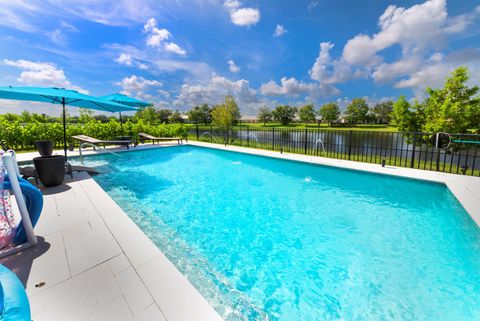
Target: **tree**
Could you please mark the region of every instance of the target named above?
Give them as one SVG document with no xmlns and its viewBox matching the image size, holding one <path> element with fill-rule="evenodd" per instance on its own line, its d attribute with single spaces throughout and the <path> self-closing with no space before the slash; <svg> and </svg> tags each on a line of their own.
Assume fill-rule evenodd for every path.
<svg viewBox="0 0 480 321">
<path fill-rule="evenodd" d="M 94 115 L 94 111 L 89 109 L 84 108 L 80 108 L 79 111 L 80 116 L 79 117 L 79 123 L 86 123 L 92 120 L 94 120 L 93 115 Z"/>
<path fill-rule="evenodd" d="M 186 113 L 190 121 L 194 123 L 203 123 L 206 125 L 212 122 L 211 113 L 212 109 L 206 104 L 204 104 L 200 106 L 196 106 Z"/>
<path fill-rule="evenodd" d="M 157 118 L 160 123 L 167 123 L 169 122 L 169 118 L 173 113 L 173 111 L 169 109 L 158 109 L 157 111 L 156 109 L 156 114 Z"/>
<path fill-rule="evenodd" d="M 356 98 L 352 100 L 352 101 L 347 107 L 346 113 L 348 121 L 355 124 L 362 122 L 366 122 L 368 118 L 369 107 L 364 98 Z"/>
<path fill-rule="evenodd" d="M 383 124 L 387 124 L 389 123 L 391 119 L 391 115 L 393 108 L 393 103 L 392 101 L 389 101 L 385 102 L 378 103 L 372 108 L 372 112 L 375 117 L 377 123 Z"/>
<path fill-rule="evenodd" d="M 268 107 L 264 106 L 259 109 L 257 116 L 258 121 L 263 122 L 263 123 L 265 127 L 266 123 L 271 122 L 272 118 L 272 113 Z"/>
<path fill-rule="evenodd" d="M 237 104 L 233 96 L 227 95 L 224 99 L 223 103 L 214 107 L 211 113 L 213 122 L 218 126 L 222 127 L 227 128 L 235 124 L 240 118 L 240 112 Z"/>
<path fill-rule="evenodd" d="M 21 117 L 19 115 L 11 113 L 7 113 L 0 116 L 7 122 L 11 123 L 16 122 L 20 122 Z"/>
<path fill-rule="evenodd" d="M 287 125 L 292 121 L 293 121 L 297 113 L 297 108 L 288 106 L 289 105 L 280 105 L 282 106 L 278 106 L 272 111 L 272 115 L 274 120 L 279 122 L 283 125 Z"/>
<path fill-rule="evenodd" d="M 423 107 L 416 100 L 413 109 L 411 105 L 406 99 L 405 96 L 400 96 L 400 98 L 394 103 L 392 112 L 391 114 L 393 123 L 397 126 L 400 131 L 412 132 L 416 132 L 421 130 L 422 125 L 423 113 Z"/>
<path fill-rule="evenodd" d="M 338 104 L 334 103 L 327 103 L 320 108 L 319 113 L 320 116 L 329 123 L 329 125 L 337 120 L 340 115 L 340 110 Z"/>
<path fill-rule="evenodd" d="M 298 114 L 299 114 L 299 118 L 301 122 L 305 123 L 305 125 L 308 123 L 315 122 L 316 118 L 316 114 L 313 105 L 309 104 L 300 108 Z"/>
<path fill-rule="evenodd" d="M 178 110 L 176 110 L 170 115 L 168 119 L 169 123 L 183 123 L 184 121 L 181 114 Z"/>
<path fill-rule="evenodd" d="M 427 88 L 427 94 L 429 95 L 424 102 L 424 125 L 423 130 L 429 132 L 438 132 L 443 131 L 453 133 L 465 133 L 472 129 L 478 129 L 480 126 L 480 107 L 479 86 L 468 87 L 466 84 L 469 78 L 468 68 L 464 67 L 459 67 L 453 71 L 449 77 L 447 77 L 444 87 L 441 89 L 435 89 Z"/>
<path fill-rule="evenodd" d="M 140 120 L 140 118 L 144 122 L 148 124 L 153 124 L 157 123 L 157 117 L 156 110 L 154 106 L 147 106 L 136 111 L 135 116 L 136 121 Z"/>
<path fill-rule="evenodd" d="M 23 123 L 31 123 L 32 121 L 32 117 L 30 113 L 31 112 L 29 112 L 25 110 L 23 111 L 22 112 L 20 116 L 22 124 Z"/>
</svg>

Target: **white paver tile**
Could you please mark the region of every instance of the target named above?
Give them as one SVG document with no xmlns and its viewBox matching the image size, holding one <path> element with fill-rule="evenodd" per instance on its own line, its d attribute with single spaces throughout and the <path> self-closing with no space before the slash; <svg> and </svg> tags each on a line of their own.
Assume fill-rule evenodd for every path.
<svg viewBox="0 0 480 321">
<path fill-rule="evenodd" d="M 33 260 L 26 288 L 28 295 L 33 295 L 59 283 L 66 280 L 70 277 L 70 273 L 65 250 L 64 244 L 61 233 L 56 233 L 51 235 L 41 243 L 38 247 L 48 248 L 45 253 L 37 257 Z M 40 287 L 35 287 L 35 285 L 39 284 L 44 281 L 44 285 Z"/>
<path fill-rule="evenodd" d="M 138 269 L 138 273 L 150 291 L 162 312 L 169 321 L 185 321 L 194 320 L 210 306 L 200 294 L 176 268 L 166 257 L 162 255 Z"/>
<path fill-rule="evenodd" d="M 77 236 L 65 239 L 66 251 L 70 269 L 72 275 L 75 275 L 110 259 L 116 256 L 122 252 L 116 241 L 110 233 L 106 231 L 94 231 L 87 233 L 83 233 Z"/>
<path fill-rule="evenodd" d="M 132 267 L 130 267 L 116 275 L 115 278 L 120 287 L 129 306 L 134 315 L 136 315 L 143 311 L 150 305 L 154 302 L 151 296 L 140 278 Z"/>
<path fill-rule="evenodd" d="M 194 320 L 197 321 L 223 321 L 223 320 L 220 316 L 213 308 L 209 306 Z"/>
<path fill-rule="evenodd" d="M 131 313 L 122 295 L 111 302 L 96 311 L 82 320 L 83 321 L 128 321 L 133 320 L 133 316 Z M 154 321 L 154 319 L 150 320 Z"/>
<path fill-rule="evenodd" d="M 122 294 L 120 289 L 107 263 L 95 267 L 68 280 L 56 286 L 41 292 L 34 296 L 30 300 L 33 319 L 36 321 L 61 321 L 80 320 L 85 317 L 96 311 Z"/>
<path fill-rule="evenodd" d="M 132 266 L 124 254 L 120 254 L 109 260 L 108 262 L 113 274 L 116 275 L 130 267 Z"/>
<path fill-rule="evenodd" d="M 167 321 L 167 319 L 165 318 L 156 304 L 153 304 L 149 306 L 149 307 L 134 318 L 134 321 L 154 321 L 152 320 L 159 321 Z"/>
</svg>

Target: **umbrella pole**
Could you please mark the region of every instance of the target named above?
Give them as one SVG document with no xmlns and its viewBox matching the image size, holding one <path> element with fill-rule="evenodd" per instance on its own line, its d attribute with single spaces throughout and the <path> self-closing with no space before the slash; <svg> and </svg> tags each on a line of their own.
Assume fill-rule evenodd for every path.
<svg viewBox="0 0 480 321">
<path fill-rule="evenodd" d="M 119 113 L 119 117 L 121 129 L 122 140 L 124 137 L 123 124 L 122 119 L 122 115 L 120 111 Z"/>
<path fill-rule="evenodd" d="M 67 141 L 66 122 L 66 114 L 65 103 L 65 99 L 63 96 L 62 100 L 63 112 L 63 129 L 64 133 L 63 138 L 64 148 L 65 162 L 67 162 Z"/>
</svg>

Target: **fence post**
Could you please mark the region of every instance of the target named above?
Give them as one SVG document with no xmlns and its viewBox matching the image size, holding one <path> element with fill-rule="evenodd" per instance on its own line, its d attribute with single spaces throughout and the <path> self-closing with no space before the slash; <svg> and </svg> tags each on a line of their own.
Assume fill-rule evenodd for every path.
<svg viewBox="0 0 480 321">
<path fill-rule="evenodd" d="M 272 131 L 272 150 L 275 150 L 275 129 L 273 126 Z"/>
<path fill-rule="evenodd" d="M 308 131 L 306 127 L 304 135 L 304 154 L 307 154 L 307 135 Z"/>
<path fill-rule="evenodd" d="M 440 149 L 437 150 L 436 161 L 436 171 L 438 172 L 440 168 L 439 169 L 440 165 Z"/>
<path fill-rule="evenodd" d="M 227 125 L 226 130 L 226 140 L 224 137 L 225 141 L 225 147 L 228 143 L 229 137 L 229 129 Z"/>
<path fill-rule="evenodd" d="M 351 157 L 352 141 L 352 137 L 353 131 L 351 130 L 349 130 L 349 140 L 348 145 L 349 143 L 348 150 L 348 158 L 350 161 Z"/>
<path fill-rule="evenodd" d="M 196 122 L 196 137 L 198 141 L 199 139 L 199 129 L 198 122 Z"/>
<path fill-rule="evenodd" d="M 249 128 L 247 125 L 247 147 L 249 147 Z"/>
<path fill-rule="evenodd" d="M 210 126 L 210 132 L 211 144 L 213 141 L 213 129 L 211 124 Z"/>
<path fill-rule="evenodd" d="M 414 133 L 413 139 L 412 154 L 410 165 L 411 168 L 414 168 L 415 152 L 417 137 L 417 133 Z"/>
</svg>

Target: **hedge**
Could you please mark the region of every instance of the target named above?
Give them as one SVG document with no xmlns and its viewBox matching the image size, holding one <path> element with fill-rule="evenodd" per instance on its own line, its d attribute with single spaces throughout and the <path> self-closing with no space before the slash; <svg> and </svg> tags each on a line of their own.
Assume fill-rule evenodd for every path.
<svg viewBox="0 0 480 321">
<path fill-rule="evenodd" d="M 52 140 L 56 147 L 63 146 L 63 125 L 59 123 L 41 123 L 35 122 L 24 124 L 17 122 L 8 122 L 0 118 L 0 140 L 4 142 L 11 148 L 20 150 L 25 149 L 35 149 L 34 143 L 38 140 Z M 104 140 L 111 140 L 122 134 L 119 121 L 113 120 L 107 123 L 102 123 L 98 121 L 93 121 L 83 124 L 72 124 L 67 126 L 67 138 L 68 144 L 76 144 L 75 140 L 70 136 L 82 134 Z M 138 133 L 145 133 L 160 137 L 168 137 L 177 136 L 186 137 L 188 132 L 188 128 L 181 124 L 167 124 L 155 125 L 145 124 L 141 120 L 136 123 L 128 121 L 123 124 L 124 135 L 133 136 L 133 139 L 138 139 Z"/>
</svg>

